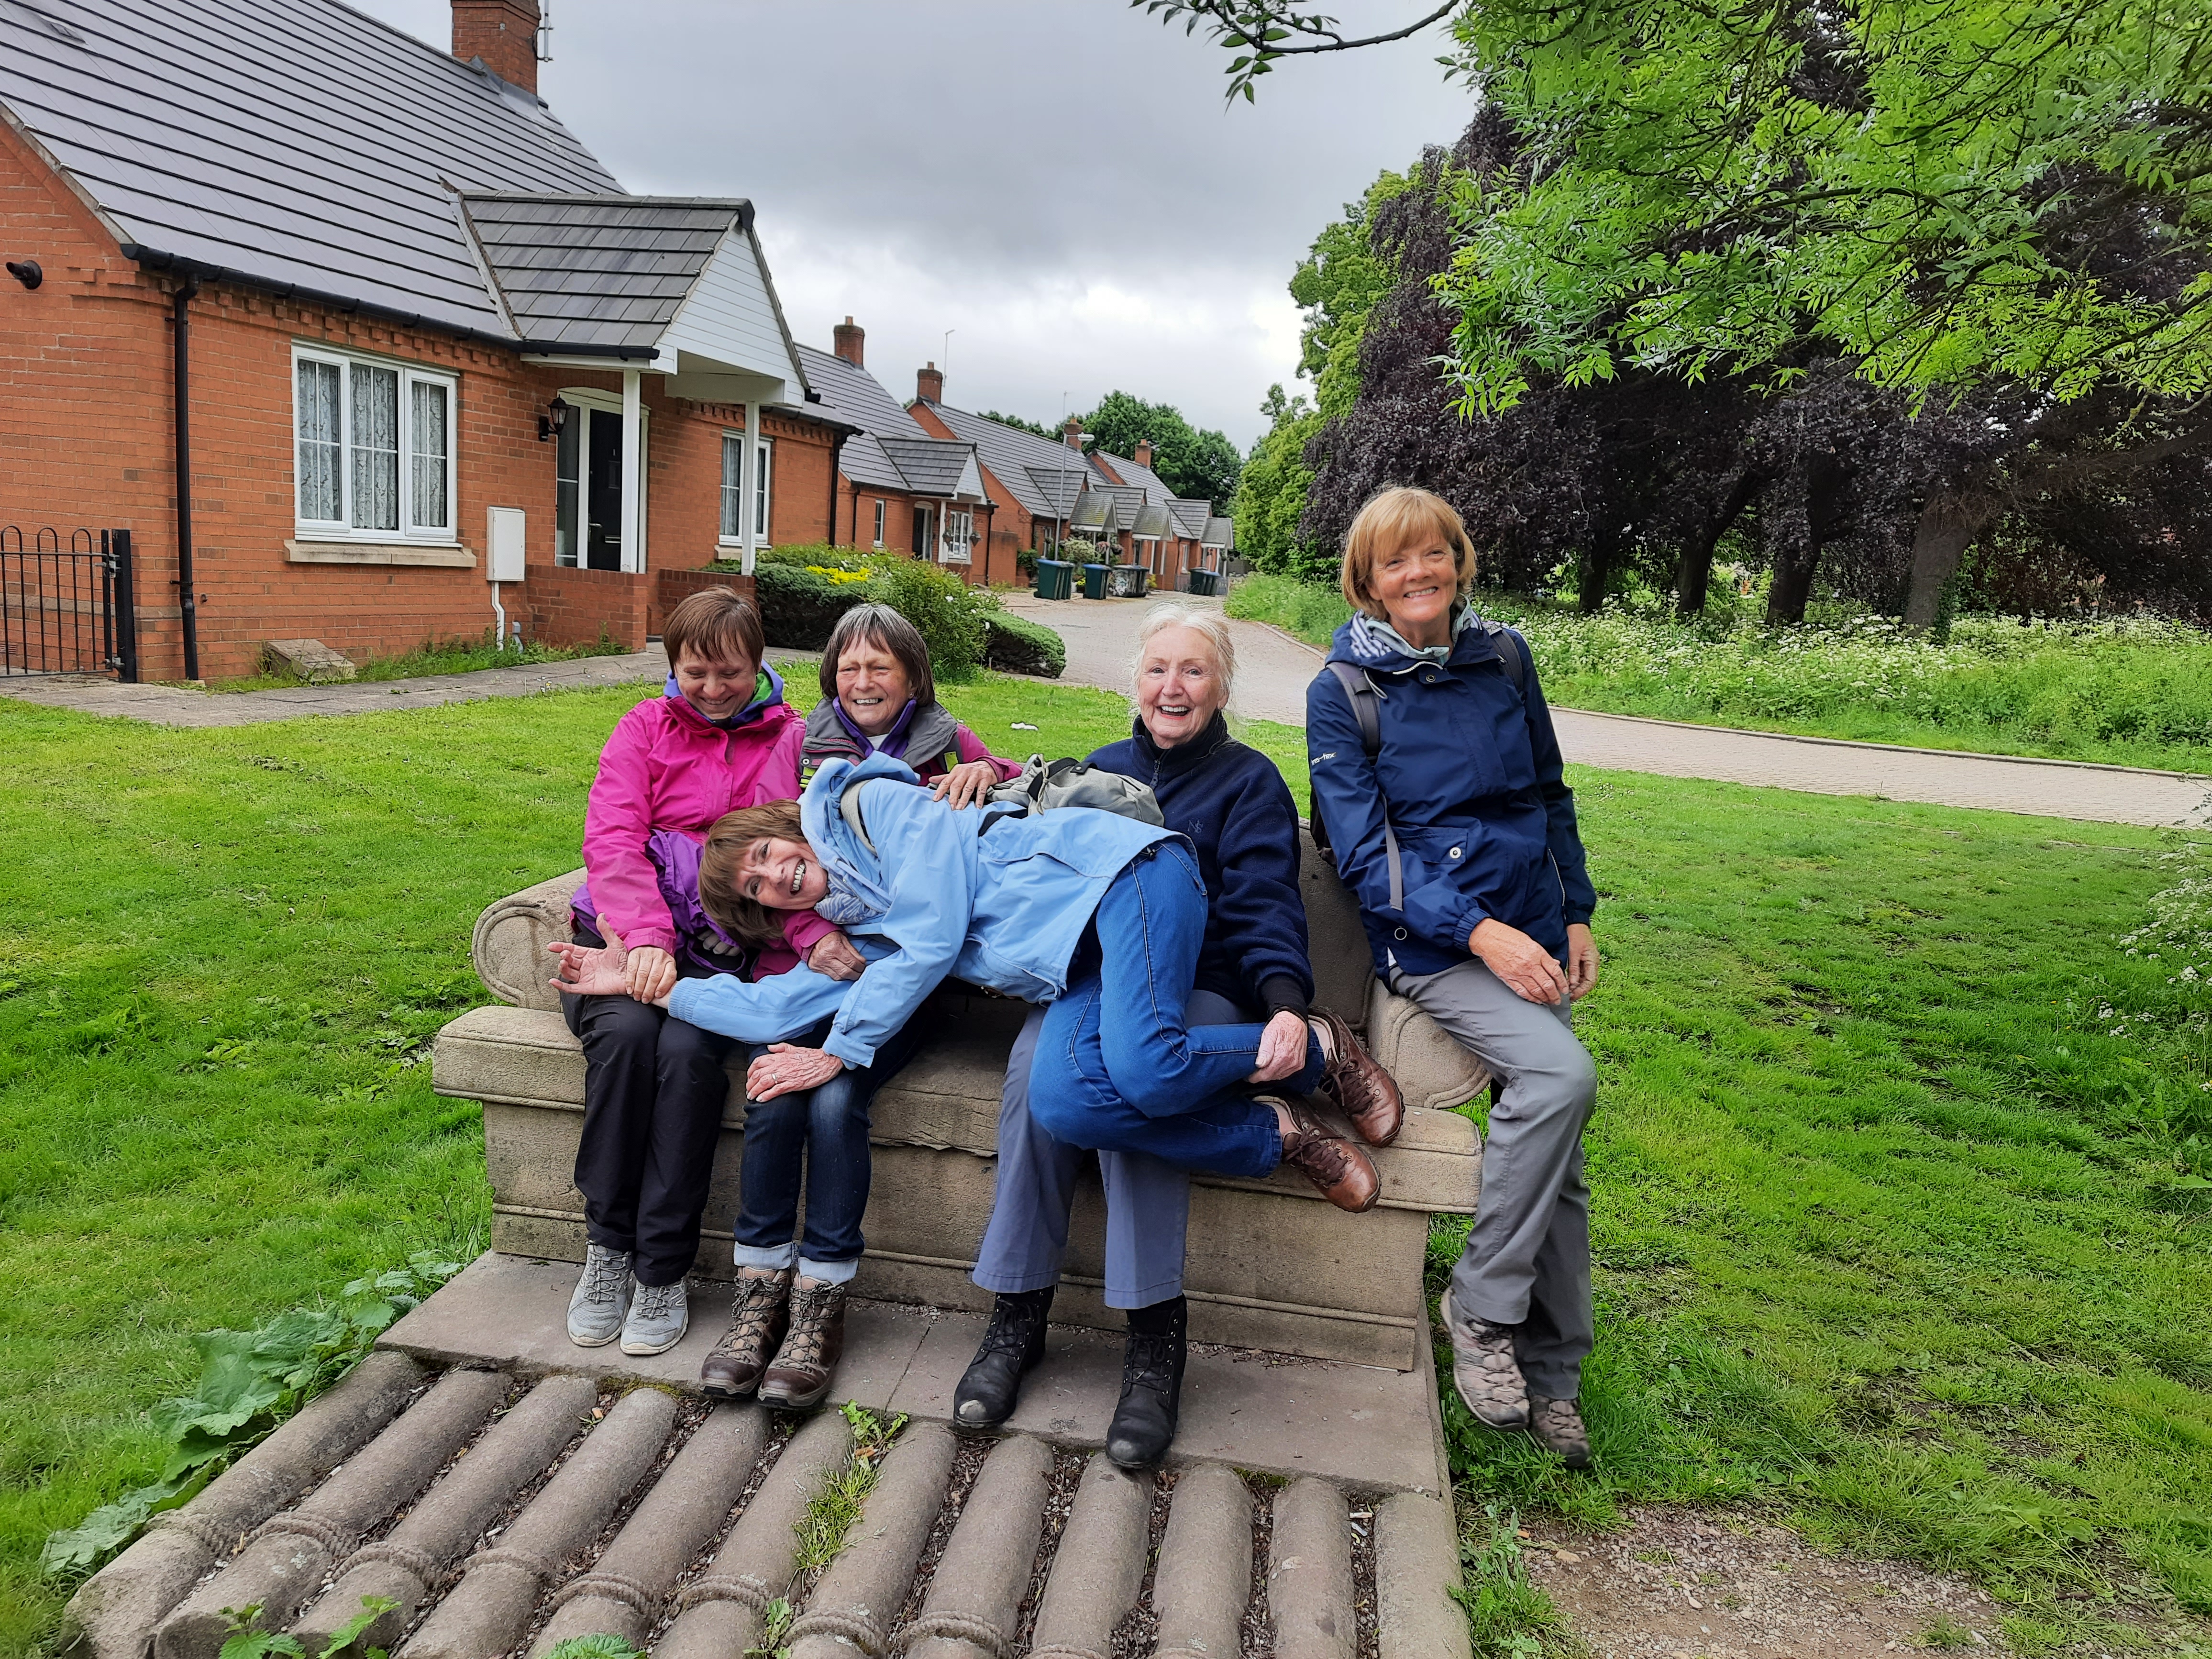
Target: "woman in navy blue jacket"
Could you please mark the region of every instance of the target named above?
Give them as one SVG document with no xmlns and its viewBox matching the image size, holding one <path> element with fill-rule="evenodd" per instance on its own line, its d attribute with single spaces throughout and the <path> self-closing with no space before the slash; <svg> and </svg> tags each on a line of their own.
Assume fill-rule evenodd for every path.
<svg viewBox="0 0 2212 1659">
<path fill-rule="evenodd" d="M 1299 878 L 1297 805 L 1273 761 L 1231 736 L 1224 715 L 1234 674 L 1234 643 L 1218 611 L 1170 603 L 1148 612 L 1139 635 L 1132 736 L 1093 752 L 1090 763 L 1150 785 L 1169 829 L 1189 840 L 1207 896 L 1205 931 L 1186 1018 L 1194 1027 L 1261 1022 L 1287 1048 L 1304 1043 L 1309 1018 L 1328 1026 L 1333 1048 L 1358 1062 L 1381 1097 L 1355 1125 L 1370 1141 L 1388 1142 L 1403 1111 L 1395 1087 L 1335 1014 L 1309 1008 L 1314 986 Z M 1053 1135 L 1030 1111 L 1030 1074 L 1044 1015 L 1032 1013 L 1011 1054 L 1001 1103 L 995 1204 L 973 1277 L 996 1295 L 991 1326 L 955 1394 L 955 1423 L 969 1429 L 994 1428 L 1012 1413 L 1022 1376 L 1041 1358 L 1047 1318 L 1059 1278 L 1076 1182 L 1090 1154 Z M 1189 1185 L 1186 1169 L 1139 1152 L 1098 1153 L 1106 1201 L 1105 1303 L 1127 1311 L 1128 1335 L 1121 1396 L 1106 1437 L 1109 1456 L 1128 1468 L 1156 1463 L 1174 1437 L 1186 1348 L 1187 1304 L 1182 1291 Z"/>
<path fill-rule="evenodd" d="M 1346 533 L 1340 586 L 1354 610 L 1308 692 L 1308 730 L 1315 815 L 1361 908 L 1377 973 L 1479 1057 L 1504 1085 L 1490 1114 L 1477 1215 L 1442 1310 L 1455 1347 L 1455 1381 L 1471 1413 L 1495 1429 L 1525 1428 L 1576 1468 L 1590 1458 L 1577 1401 L 1581 1364 L 1593 1344 L 1587 1204 L 1580 1139 L 1595 1100 L 1595 1066 L 1571 1030 L 1572 1004 L 1595 985 L 1599 958 L 1588 925 L 1595 903 L 1550 716 L 1521 635 L 1478 617 L 1468 599 L 1475 558 L 1459 514 L 1433 493 L 1402 488 L 1382 490 L 1363 507 Z"/>
</svg>

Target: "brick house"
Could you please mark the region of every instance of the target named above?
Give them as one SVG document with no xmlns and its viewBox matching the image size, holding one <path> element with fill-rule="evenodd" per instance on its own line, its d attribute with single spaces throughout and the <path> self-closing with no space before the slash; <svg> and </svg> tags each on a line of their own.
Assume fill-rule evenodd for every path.
<svg viewBox="0 0 2212 1659">
<path fill-rule="evenodd" d="M 821 402 L 809 407 L 817 417 L 834 416 L 852 425 L 838 452 L 837 494 L 830 539 L 842 545 L 902 550 L 942 564 L 973 584 L 1010 583 L 1020 579 L 1011 552 L 1002 548 L 994 563 L 990 530 L 996 506 L 985 487 L 975 444 L 931 434 L 920 424 L 865 368 L 865 331 L 848 317 L 833 331 L 834 352 L 799 346 L 800 364 Z"/>
<path fill-rule="evenodd" d="M 1177 498 L 1151 469 L 1152 445 L 1140 441 L 1135 458 L 1082 449 L 1080 422 L 1071 416 L 1059 442 L 945 403 L 943 374 L 932 363 L 917 373 L 917 395 L 907 412 L 926 429 L 943 438 L 961 440 L 975 445 L 985 487 L 996 507 L 992 557 L 1011 568 L 1018 552 L 1048 553 L 1073 536 L 1115 545 L 1125 562 L 1145 564 L 1161 589 L 1187 588 L 1191 568 L 1221 569 L 1230 520 L 1212 514 L 1210 501 Z"/>
<path fill-rule="evenodd" d="M 404 651 L 427 638 L 482 635 L 492 620 L 485 558 L 494 509 L 518 513 L 526 579 L 504 601 L 530 635 L 560 643 L 608 635 L 635 647 L 696 568 L 775 540 L 823 540 L 830 534 L 836 446 L 854 429 L 812 393 L 761 252 L 746 201 L 630 197 L 536 96 L 538 0 L 453 0 L 451 56 L 331 1 L 43 1 L 0 7 L 0 230 L 15 279 L 0 281 L 0 524 L 129 527 L 138 549 L 142 672 L 147 678 L 250 673 L 266 639 L 312 635 L 356 657 Z"/>
</svg>

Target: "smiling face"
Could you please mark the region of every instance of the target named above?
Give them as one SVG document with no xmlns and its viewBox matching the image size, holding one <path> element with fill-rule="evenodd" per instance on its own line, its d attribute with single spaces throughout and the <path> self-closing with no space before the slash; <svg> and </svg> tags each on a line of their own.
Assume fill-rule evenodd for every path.
<svg viewBox="0 0 2212 1659">
<path fill-rule="evenodd" d="M 896 657 L 881 645 L 863 638 L 854 641 L 839 656 L 836 672 L 836 699 L 848 718 L 866 734 L 876 738 L 890 731 L 914 696 L 909 676 Z"/>
<path fill-rule="evenodd" d="M 1197 630 L 1178 623 L 1159 629 L 1146 643 L 1136 672 L 1137 714 L 1158 746 L 1170 749 L 1201 733 L 1228 700 L 1229 689 L 1221 676 L 1209 641 Z"/>
<path fill-rule="evenodd" d="M 1384 611 L 1391 625 L 1408 643 L 1417 646 L 1441 644 L 1449 639 L 1449 611 L 1459 590 L 1454 550 L 1440 538 L 1421 538 L 1377 556 L 1367 576 L 1366 587 Z"/>
<path fill-rule="evenodd" d="M 740 858 L 733 885 L 738 894 L 771 909 L 796 911 L 811 908 L 826 893 L 826 879 L 808 844 L 774 836 L 763 836 L 748 847 Z"/>
<path fill-rule="evenodd" d="M 757 661 L 710 659 L 688 645 L 674 665 L 673 671 L 679 692 L 694 708 L 709 720 L 725 720 L 738 712 L 752 697 L 760 672 Z"/>
</svg>

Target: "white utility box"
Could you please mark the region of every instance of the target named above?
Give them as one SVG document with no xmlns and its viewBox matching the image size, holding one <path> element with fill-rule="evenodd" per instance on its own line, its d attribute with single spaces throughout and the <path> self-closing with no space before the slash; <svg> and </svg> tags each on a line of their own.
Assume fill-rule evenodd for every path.
<svg viewBox="0 0 2212 1659">
<path fill-rule="evenodd" d="M 493 583 L 520 583 L 525 580 L 526 511 L 520 508 L 494 506 L 488 508 L 485 569 L 487 580 Z"/>
</svg>

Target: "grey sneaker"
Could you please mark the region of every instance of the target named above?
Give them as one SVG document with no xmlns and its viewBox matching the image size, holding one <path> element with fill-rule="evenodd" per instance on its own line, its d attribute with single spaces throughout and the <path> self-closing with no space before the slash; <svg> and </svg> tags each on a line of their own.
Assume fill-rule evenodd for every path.
<svg viewBox="0 0 2212 1659">
<path fill-rule="evenodd" d="M 686 1280 L 680 1279 L 667 1285 L 636 1285 L 634 1301 L 622 1331 L 621 1352 L 629 1356 L 658 1355 L 675 1346 L 688 1331 L 689 1316 Z"/>
<path fill-rule="evenodd" d="M 1448 1293 L 1439 1300 L 1439 1313 L 1450 1337 L 1453 1351 L 1453 1380 L 1462 1400 L 1478 1420 L 1493 1429 L 1506 1430 L 1525 1427 L 1529 1422 L 1529 1396 L 1516 1357 L 1512 1328 L 1457 1316 Z"/>
<path fill-rule="evenodd" d="M 607 1345 L 621 1333 L 631 1301 L 631 1253 L 589 1243 L 583 1271 L 569 1304 L 567 1329 L 571 1340 L 580 1346 L 593 1347 Z"/>
<path fill-rule="evenodd" d="M 1567 1468 L 1579 1469 L 1590 1467 L 1592 1452 L 1588 1433 L 1575 1399 L 1555 1399 L 1532 1393 L 1528 1397 L 1531 1408 L 1528 1431 L 1534 1439 L 1560 1457 Z"/>
</svg>

